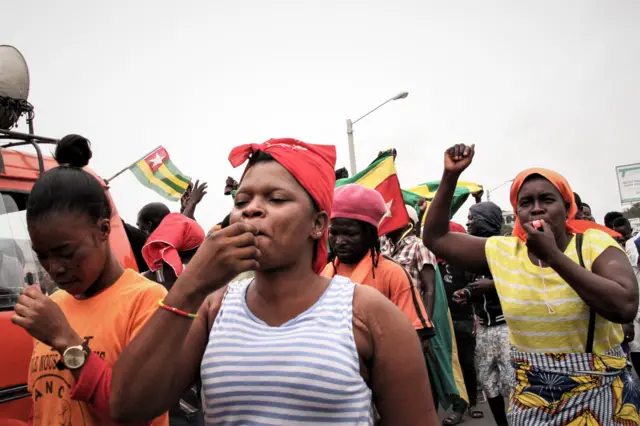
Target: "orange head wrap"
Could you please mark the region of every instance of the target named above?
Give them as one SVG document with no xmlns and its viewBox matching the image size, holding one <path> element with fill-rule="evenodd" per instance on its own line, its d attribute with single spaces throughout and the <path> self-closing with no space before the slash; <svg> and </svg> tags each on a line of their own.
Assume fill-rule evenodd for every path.
<svg viewBox="0 0 640 426">
<path fill-rule="evenodd" d="M 260 144 L 247 144 L 234 148 L 229 155 L 229 161 L 233 167 L 237 167 L 243 163 L 253 154 L 259 151 L 269 154 L 281 165 L 290 172 L 313 199 L 320 211 L 325 211 L 331 218 L 331 212 L 335 182 L 335 175 L 334 171 L 336 160 L 336 146 L 308 144 L 288 137 L 283 139 L 272 139 Z M 313 268 L 316 273 L 321 273 L 327 263 L 328 254 L 327 241 L 327 229 L 318 242 L 317 254 L 313 261 Z"/>
<path fill-rule="evenodd" d="M 523 184 L 526 179 L 533 175 L 539 175 L 551 182 L 560 193 L 564 200 L 569 203 L 568 218 L 566 224 L 567 231 L 571 233 L 583 233 L 589 229 L 598 229 L 605 232 L 613 237 L 619 237 L 618 233 L 603 226 L 590 221 L 580 220 L 576 220 L 575 217 L 578 209 L 573 192 L 567 180 L 560 174 L 551 170 L 540 168 L 531 168 L 522 171 L 517 175 L 512 184 L 510 191 L 510 201 L 514 211 L 517 212 L 517 205 L 518 195 Z M 526 233 L 522 227 L 516 214 L 516 220 L 512 235 L 517 237 L 524 241 L 526 240 Z"/>
</svg>

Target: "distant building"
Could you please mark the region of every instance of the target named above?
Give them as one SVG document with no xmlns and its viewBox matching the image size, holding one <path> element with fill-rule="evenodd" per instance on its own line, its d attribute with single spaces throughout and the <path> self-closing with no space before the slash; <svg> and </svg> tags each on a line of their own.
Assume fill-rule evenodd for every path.
<svg viewBox="0 0 640 426">
<path fill-rule="evenodd" d="M 515 226 L 515 222 L 516 218 L 514 212 L 510 211 L 504 211 L 503 209 L 502 213 L 504 224 L 513 228 Z"/>
<path fill-rule="evenodd" d="M 516 218 L 514 212 L 510 211 L 502 211 L 503 221 L 502 229 L 501 230 L 501 234 L 504 236 L 510 236 L 514 226 L 515 226 L 515 222 Z"/>
</svg>

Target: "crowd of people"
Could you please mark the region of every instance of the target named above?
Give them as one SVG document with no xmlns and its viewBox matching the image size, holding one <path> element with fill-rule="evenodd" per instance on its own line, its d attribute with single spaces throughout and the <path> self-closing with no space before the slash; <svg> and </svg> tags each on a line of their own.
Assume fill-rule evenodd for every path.
<svg viewBox="0 0 640 426">
<path fill-rule="evenodd" d="M 73 385 L 70 394 L 47 400 L 32 385 L 43 372 L 32 370 L 29 380 L 33 396 L 32 425 L 53 425 L 62 409 L 81 413 L 83 424 L 224 425 L 340 424 L 349 425 L 438 425 L 437 408 L 452 408 L 446 426 L 485 416 L 477 400 L 484 398 L 497 425 L 639 425 L 640 390 L 630 366 L 639 367 L 640 347 L 634 335 L 638 311 L 638 247 L 628 220 L 620 213 L 610 212 L 601 226 L 561 174 L 545 169 L 526 169 L 515 177 L 509 198 L 517 219 L 512 235 L 502 236 L 502 208 L 477 194 L 465 227 L 450 220 L 450 206 L 459 176 L 472 162 L 476 147 L 456 144 L 445 152 L 444 171 L 437 194 L 428 206 L 425 199 L 417 209 L 407 203 L 408 223 L 382 236 L 379 229 L 388 212 L 384 198 L 375 190 L 353 183 L 336 187 L 336 179 L 347 177 L 344 169 L 336 170 L 336 148 L 283 138 L 234 148 L 228 158 L 234 168 L 248 162 L 239 182 L 228 179 L 224 192 L 234 197 L 230 213 L 207 233 L 195 220 L 196 207 L 206 194 L 207 185 L 196 182 L 183 197 L 179 214 L 159 202 L 142 207 L 135 225 L 123 223 L 140 271 L 125 270 L 110 251 L 111 205 L 100 182 L 82 169 L 92 155 L 87 139 L 72 134 L 59 142 L 55 158 L 61 165 L 43 174 L 34 186 L 27 207 L 27 225 L 35 253 L 58 290 L 44 293 L 39 286 L 29 286 L 19 298 L 13 321 L 37 339 L 31 363 L 57 352 L 56 365 Z"/>
</svg>

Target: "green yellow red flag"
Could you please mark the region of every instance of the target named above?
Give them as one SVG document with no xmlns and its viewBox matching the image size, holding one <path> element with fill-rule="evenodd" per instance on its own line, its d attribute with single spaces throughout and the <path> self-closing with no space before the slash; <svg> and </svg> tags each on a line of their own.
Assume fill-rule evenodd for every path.
<svg viewBox="0 0 640 426">
<path fill-rule="evenodd" d="M 406 226 L 409 222 L 409 218 L 404 203 L 401 189 L 397 175 L 393 154 L 389 153 L 379 157 L 365 169 L 353 176 L 348 178 L 337 180 L 336 187 L 348 184 L 358 184 L 378 191 L 383 197 L 387 206 L 387 213 L 383 218 L 379 227 L 379 234 L 383 235 L 387 233 Z"/>
<path fill-rule="evenodd" d="M 186 191 L 191 181 L 191 178 L 183 174 L 172 162 L 167 151 L 164 147 L 160 146 L 151 153 L 133 165 L 129 169 L 136 177 L 140 183 L 167 199 L 174 201 L 179 200 Z"/>
<path fill-rule="evenodd" d="M 403 193 L 403 198 L 405 203 L 413 206 L 418 210 L 419 201 L 421 197 L 427 199 L 427 206 L 433 200 L 441 181 L 430 181 L 402 191 Z M 468 199 L 469 195 L 477 193 L 483 190 L 482 186 L 473 182 L 459 181 L 454 192 L 453 200 L 452 200 L 450 217 L 452 217 Z"/>
</svg>

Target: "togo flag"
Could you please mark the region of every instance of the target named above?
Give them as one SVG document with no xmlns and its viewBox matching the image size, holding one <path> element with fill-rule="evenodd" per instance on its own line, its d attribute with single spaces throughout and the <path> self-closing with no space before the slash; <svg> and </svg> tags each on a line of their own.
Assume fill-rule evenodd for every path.
<svg viewBox="0 0 640 426">
<path fill-rule="evenodd" d="M 383 235 L 403 227 L 409 223 L 409 218 L 403 201 L 402 192 L 397 175 L 393 154 L 389 153 L 379 157 L 365 169 L 358 173 L 352 177 L 341 179 L 336 182 L 336 187 L 348 184 L 358 184 L 378 191 L 384 199 L 387 206 L 387 212 L 380 223 L 379 230 L 379 234 Z"/>
<path fill-rule="evenodd" d="M 452 321 L 445 289 L 439 267 L 435 266 L 436 273 L 434 309 L 431 319 L 437 332 L 435 336 L 430 340 L 430 346 L 427 351 L 426 356 L 432 377 L 432 389 L 443 408 L 446 409 L 455 402 L 456 395 L 468 403 L 469 400 L 458 356 L 458 350 Z"/>
<path fill-rule="evenodd" d="M 435 196 L 435 194 L 439 187 L 441 181 L 430 181 L 402 191 L 405 204 L 411 205 L 418 209 L 418 205 L 420 197 L 426 198 L 428 206 Z M 450 217 L 453 217 L 455 214 L 466 201 L 470 195 L 480 192 L 483 189 L 482 186 L 475 183 L 463 181 L 459 181 L 455 189 L 451 207 Z"/>
<path fill-rule="evenodd" d="M 160 146 L 148 155 L 130 167 L 130 170 L 143 185 L 151 189 L 168 200 L 175 201 L 179 200 L 186 191 L 192 179 L 183 174 L 171 161 L 168 153 L 164 147 Z"/>
</svg>

